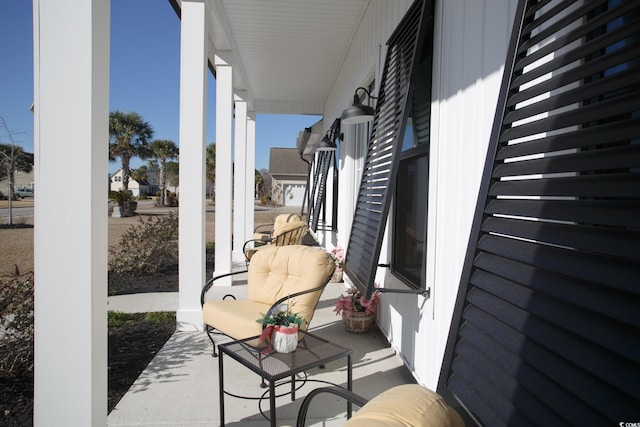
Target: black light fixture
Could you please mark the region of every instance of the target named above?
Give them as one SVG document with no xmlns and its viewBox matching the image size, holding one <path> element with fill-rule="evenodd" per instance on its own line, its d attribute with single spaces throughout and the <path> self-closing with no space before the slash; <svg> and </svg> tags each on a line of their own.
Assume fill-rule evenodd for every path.
<svg viewBox="0 0 640 427">
<path fill-rule="evenodd" d="M 369 122 L 373 120 L 375 109 L 369 105 L 370 99 L 377 99 L 377 97 L 372 96 L 366 88 L 362 87 L 358 87 L 355 91 L 353 101 L 353 105 L 342 112 L 341 119 L 341 123 L 348 124 L 353 124 Z M 367 105 L 363 105 L 358 94 L 359 89 L 363 91 L 367 94 Z"/>
<path fill-rule="evenodd" d="M 337 150 L 337 145 L 332 139 L 329 135 L 333 132 L 330 129 L 317 146 L 317 150 L 320 151 L 333 151 Z"/>
</svg>

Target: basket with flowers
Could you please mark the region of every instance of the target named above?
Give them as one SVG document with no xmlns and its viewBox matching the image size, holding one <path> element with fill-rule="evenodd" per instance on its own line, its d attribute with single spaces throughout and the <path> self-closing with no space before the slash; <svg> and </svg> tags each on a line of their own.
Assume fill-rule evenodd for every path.
<svg viewBox="0 0 640 427">
<path fill-rule="evenodd" d="M 367 332 L 375 319 L 376 307 L 380 300 L 380 293 L 375 290 L 370 299 L 365 299 L 356 288 L 349 288 L 346 293 L 336 300 L 334 310 L 337 315 L 342 315 L 342 319 L 346 329 L 351 332 Z"/>
</svg>

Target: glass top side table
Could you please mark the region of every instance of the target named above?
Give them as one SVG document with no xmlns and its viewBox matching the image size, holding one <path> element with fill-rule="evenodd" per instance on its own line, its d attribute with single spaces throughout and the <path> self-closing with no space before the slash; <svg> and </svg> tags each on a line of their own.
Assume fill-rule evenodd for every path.
<svg viewBox="0 0 640 427">
<path fill-rule="evenodd" d="M 298 347 L 294 352 L 288 353 L 268 352 L 266 343 L 255 337 L 230 342 L 219 345 L 219 388 L 220 410 L 220 425 L 224 426 L 224 367 L 223 359 L 225 355 L 230 357 L 260 376 L 268 382 L 269 390 L 270 422 L 272 426 L 276 426 L 275 387 L 278 380 L 291 377 L 291 400 L 295 401 L 295 375 L 299 373 L 345 357 L 347 358 L 347 389 L 352 392 L 352 350 L 338 345 L 308 332 L 300 331 Z M 352 404 L 347 402 L 347 417 L 350 418 L 352 413 Z"/>
</svg>

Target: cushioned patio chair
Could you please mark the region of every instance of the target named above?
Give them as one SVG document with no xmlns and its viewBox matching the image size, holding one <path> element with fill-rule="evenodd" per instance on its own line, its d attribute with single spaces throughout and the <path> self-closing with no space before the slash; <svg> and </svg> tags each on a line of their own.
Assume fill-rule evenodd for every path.
<svg viewBox="0 0 640 427">
<path fill-rule="evenodd" d="M 291 213 L 289 214 L 281 214 L 276 217 L 273 223 L 269 224 L 265 224 L 259 225 L 254 229 L 254 240 L 270 240 L 277 231 L 288 222 L 301 221 L 301 217 L 296 214 Z"/>
<path fill-rule="evenodd" d="M 269 239 L 253 239 L 244 243 L 243 250 L 247 264 L 256 252 L 262 248 L 269 245 L 281 246 L 294 245 L 300 245 L 304 236 L 306 235 L 309 229 L 308 224 L 303 221 L 290 221 L 274 229 L 274 235 Z"/>
<path fill-rule="evenodd" d="M 308 410 L 311 402 L 318 394 L 327 393 L 339 396 L 361 407 L 343 426 L 348 427 L 412 427 L 416 426 L 427 427 L 464 427 L 464 422 L 456 410 L 447 405 L 441 396 L 425 387 L 415 384 L 406 384 L 391 388 L 368 401 L 360 396 L 341 387 L 324 387 L 313 390 L 304 398 L 299 411 L 297 421 L 297 427 L 304 427 Z"/>
<path fill-rule="evenodd" d="M 240 300 L 231 295 L 227 295 L 221 300 L 207 300 L 207 293 L 219 278 L 241 273 L 246 271 L 235 272 L 210 279 L 203 288 L 201 294 L 201 302 L 203 310 L 203 317 L 207 333 L 214 346 L 214 356 L 218 356 L 213 334 L 221 333 L 235 339 L 242 339 L 260 335 L 262 331 L 262 325 L 256 321 L 265 315 L 270 315 L 277 306 L 295 298 L 295 305 L 291 307 L 292 312 L 300 313 L 306 322 L 301 329 L 306 330 L 313 317 L 319 299 L 334 270 L 335 266 L 329 255 L 320 248 L 300 245 L 280 246 L 270 245 L 256 252 L 248 269 L 248 299 Z"/>
</svg>

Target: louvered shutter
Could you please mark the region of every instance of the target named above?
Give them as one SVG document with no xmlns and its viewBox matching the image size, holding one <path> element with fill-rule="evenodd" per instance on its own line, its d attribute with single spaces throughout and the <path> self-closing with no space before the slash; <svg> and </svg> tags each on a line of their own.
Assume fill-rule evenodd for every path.
<svg viewBox="0 0 640 427">
<path fill-rule="evenodd" d="M 640 2 L 636 1 L 520 1 L 479 198 L 441 377 L 440 392 L 453 394 L 481 424 L 489 426 L 550 425 L 617 425 L 623 422 L 637 422 L 640 408 L 640 354 L 638 350 L 640 293 Z"/>
<path fill-rule="evenodd" d="M 356 286 L 369 297 L 373 289 L 373 283 L 391 200 L 395 188 L 397 167 L 408 109 L 407 103 L 418 43 L 421 19 L 425 12 L 426 2 L 417 0 L 412 5 L 399 25 L 388 41 L 388 47 L 367 154 L 357 200 L 344 266 L 345 271 Z"/>
<path fill-rule="evenodd" d="M 317 230 L 319 220 L 325 200 L 326 190 L 326 183 L 330 167 L 335 153 L 331 151 L 321 151 L 318 160 L 318 166 L 314 183 L 314 192 L 315 198 L 313 206 L 310 212 L 311 228 L 315 233 Z"/>
</svg>

